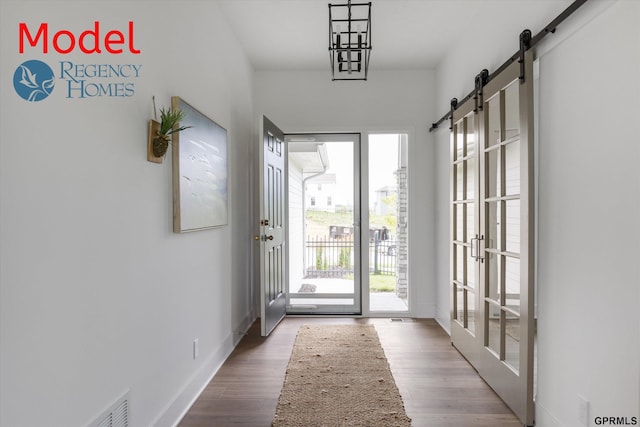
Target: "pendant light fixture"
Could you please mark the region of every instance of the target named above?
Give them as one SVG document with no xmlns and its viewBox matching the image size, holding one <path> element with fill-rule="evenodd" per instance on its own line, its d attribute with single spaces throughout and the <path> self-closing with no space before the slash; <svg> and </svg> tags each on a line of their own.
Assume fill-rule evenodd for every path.
<svg viewBox="0 0 640 427">
<path fill-rule="evenodd" d="M 371 51 L 371 2 L 365 3 L 353 3 L 349 0 L 344 4 L 329 4 L 329 51 L 331 64 L 332 80 L 367 80 L 370 55 Z"/>
</svg>

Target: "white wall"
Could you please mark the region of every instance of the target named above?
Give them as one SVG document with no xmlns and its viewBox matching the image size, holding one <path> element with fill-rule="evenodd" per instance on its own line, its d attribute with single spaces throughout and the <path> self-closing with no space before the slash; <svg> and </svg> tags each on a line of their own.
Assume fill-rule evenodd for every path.
<svg viewBox="0 0 640 427">
<path fill-rule="evenodd" d="M 330 72 L 326 70 L 321 72 L 311 71 L 256 71 L 255 78 L 256 99 L 254 107 L 256 114 L 265 114 L 285 132 L 333 132 L 348 131 L 363 132 L 363 141 L 367 141 L 365 132 L 392 131 L 409 133 L 409 171 L 410 211 L 409 216 L 410 238 L 410 284 L 413 314 L 420 317 L 433 317 L 435 304 L 434 263 L 434 208 L 432 202 L 434 195 L 434 165 L 432 136 L 427 132 L 427 122 L 435 113 L 433 106 L 434 88 L 432 70 L 393 71 L 375 70 L 366 82 L 331 81 Z"/>
<path fill-rule="evenodd" d="M 638 331 L 639 273 L 637 260 L 640 229 L 637 220 L 640 215 L 638 198 L 640 181 L 635 167 L 640 151 L 634 125 L 639 115 L 640 35 L 640 3 L 632 1 L 588 2 L 537 49 L 540 65 L 538 117 L 539 121 L 538 292 L 538 389 L 536 401 L 537 426 L 566 427 L 578 426 L 578 394 L 590 402 L 590 426 L 594 426 L 596 416 L 638 417 L 639 413 L 640 344 Z M 444 113 L 451 97 L 461 98 L 472 88 L 474 72 L 462 77 L 458 70 L 493 69 L 514 52 L 513 43 L 505 38 L 475 52 L 461 45 L 437 69 L 440 105 Z M 437 133 L 437 229 L 442 231 L 438 236 L 438 319 L 448 325 L 448 207 L 448 125 Z M 556 15 L 550 15 L 539 23 L 543 26 Z M 531 25 L 534 34 L 542 27 Z"/>
<path fill-rule="evenodd" d="M 252 70 L 214 2 L 186 1 L 142 2 L 36 2 L 3 0 L 0 6 L 0 88 L 0 347 L 0 426 L 79 426 L 88 424 L 126 390 L 130 389 L 130 425 L 169 425 L 175 422 L 253 320 L 250 268 L 250 177 L 245 165 L 251 164 L 254 133 L 252 102 Z M 161 166 L 146 161 L 147 122 L 152 116 L 152 94 L 159 105 L 168 106 L 172 95 L 180 96 L 228 130 L 230 170 L 229 227 L 180 235 L 172 233 L 171 155 Z M 31 104 L 18 97 L 12 87 L 13 70 L 25 59 L 40 59 L 53 66 L 63 59 L 82 63 L 140 63 L 142 68 L 133 98 L 64 99 L 62 80 L 48 99 Z M 52 29 L 68 29 L 78 32 L 92 27 L 94 19 L 102 22 L 104 32 L 135 22 L 135 45 L 143 52 L 137 56 L 126 54 L 114 58 L 107 55 L 18 53 L 18 22 L 48 22 Z M 200 357 L 192 359 L 192 342 L 199 337 Z"/>
<path fill-rule="evenodd" d="M 640 416 L 638 387 L 640 348 L 638 325 L 638 285 L 640 281 L 637 258 L 639 254 L 640 182 L 636 166 L 640 151 L 634 126 L 640 115 L 640 51 L 637 46 L 640 41 L 640 2 L 619 1 L 571 37 L 540 58 L 540 95 L 539 288 L 539 389 L 537 406 L 539 415 L 549 415 L 556 419 L 546 425 L 570 426 L 576 423 L 577 394 L 591 401 L 592 426 L 594 416 Z M 584 90 L 595 87 L 595 94 Z"/>
</svg>

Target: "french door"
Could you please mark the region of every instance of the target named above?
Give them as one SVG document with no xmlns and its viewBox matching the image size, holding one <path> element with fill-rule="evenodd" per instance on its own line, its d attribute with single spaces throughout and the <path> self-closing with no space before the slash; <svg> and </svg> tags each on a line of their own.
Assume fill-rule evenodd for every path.
<svg viewBox="0 0 640 427">
<path fill-rule="evenodd" d="M 534 358 L 534 303 L 533 258 L 534 254 L 533 163 L 533 125 L 532 112 L 533 86 L 532 53 L 527 51 L 524 61 L 524 79 L 521 79 L 521 64 L 516 61 L 484 86 L 479 104 L 472 98 L 454 110 L 451 143 L 451 276 L 452 294 L 451 327 L 453 343 L 526 426 L 534 424 L 533 386 Z"/>
</svg>

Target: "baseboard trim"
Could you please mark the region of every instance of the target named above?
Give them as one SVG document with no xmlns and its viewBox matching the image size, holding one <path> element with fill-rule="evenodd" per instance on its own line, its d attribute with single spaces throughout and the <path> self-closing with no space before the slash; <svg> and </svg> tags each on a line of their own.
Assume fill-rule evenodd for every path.
<svg viewBox="0 0 640 427">
<path fill-rule="evenodd" d="M 254 323 L 257 318 L 253 311 L 246 315 L 244 319 L 240 322 L 238 327 L 234 327 L 233 332 L 234 330 L 234 337 L 233 344 L 235 348 L 239 342 L 247 333 L 252 324 Z"/>
<path fill-rule="evenodd" d="M 437 313 L 435 317 L 436 322 L 446 331 L 448 335 L 451 335 L 450 324 L 450 314 L 447 310 L 446 314 L 440 311 L 437 311 Z"/>
<path fill-rule="evenodd" d="M 562 423 L 547 410 L 543 405 L 536 401 L 535 403 L 536 425 L 538 427 L 565 427 Z"/>
<path fill-rule="evenodd" d="M 231 333 L 223 342 L 209 359 L 189 380 L 173 401 L 167 407 L 152 425 L 162 427 L 176 426 L 185 415 L 194 403 L 220 368 L 233 349 L 233 338 Z"/>
<path fill-rule="evenodd" d="M 436 311 L 435 304 L 420 304 L 414 301 L 410 301 L 410 306 L 412 315 L 417 318 L 434 318 Z"/>
<path fill-rule="evenodd" d="M 195 374 L 191 377 L 183 388 L 179 392 L 175 398 L 167 407 L 156 420 L 152 425 L 161 427 L 166 426 L 176 427 L 188 412 L 227 359 L 251 325 L 255 319 L 252 320 L 253 314 L 251 313 L 244 318 L 239 327 L 229 334 L 218 347 L 213 354 Z"/>
</svg>

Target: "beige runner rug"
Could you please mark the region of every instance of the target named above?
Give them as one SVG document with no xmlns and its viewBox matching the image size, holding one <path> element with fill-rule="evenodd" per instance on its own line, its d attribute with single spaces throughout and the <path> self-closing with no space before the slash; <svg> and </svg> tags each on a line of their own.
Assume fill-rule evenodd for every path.
<svg viewBox="0 0 640 427">
<path fill-rule="evenodd" d="M 274 427 L 331 427 L 335 426 L 390 427 L 411 427 L 411 421 L 405 412 L 403 402 L 392 375 L 386 358 L 373 325 L 304 325 L 299 329 L 272 425 Z"/>
</svg>

